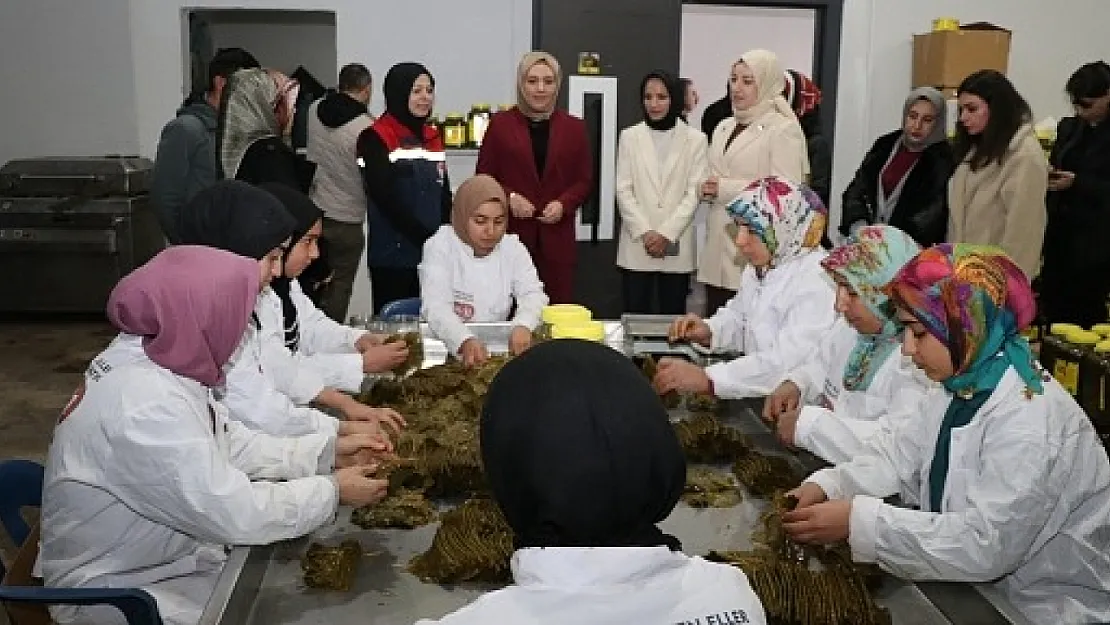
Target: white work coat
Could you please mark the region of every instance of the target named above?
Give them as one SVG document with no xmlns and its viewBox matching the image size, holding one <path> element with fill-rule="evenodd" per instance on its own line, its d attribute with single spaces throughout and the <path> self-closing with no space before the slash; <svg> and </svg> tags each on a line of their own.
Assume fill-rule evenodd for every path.
<svg viewBox="0 0 1110 625">
<path fill-rule="evenodd" d="M 225 389 L 217 389 L 217 397 L 228 409 L 230 418 L 243 423 L 254 429 L 276 436 L 293 436 L 319 432 L 336 435 L 339 424 L 338 420 L 310 407 L 298 405 L 288 396 L 277 389 L 272 376 L 263 363 L 263 352 L 261 330 L 252 319 L 244 336 L 243 342 L 227 368 Z"/>
<path fill-rule="evenodd" d="M 167 625 L 195 625 L 207 601 L 226 557 L 225 546 L 263 544 L 302 536 L 334 518 L 339 495 L 334 479 L 317 473 L 331 473 L 335 438 L 322 433 L 289 439 L 260 434 L 226 418 L 225 412 L 201 383 L 176 375 L 150 361 L 142 351 L 141 338 L 123 334 L 90 364 L 83 387 L 66 408 L 67 415 L 56 427 L 47 460 L 41 517 L 41 544 L 37 565 L 47 586 L 69 588 L 138 587 L 152 594 Z M 57 606 L 51 610 L 57 623 L 124 623 L 123 616 L 115 608 Z"/>
<path fill-rule="evenodd" d="M 700 185 L 707 177 L 707 141 L 703 133 L 678 120 L 673 128 L 667 131 L 655 131 L 643 122 L 625 129 L 620 133 L 616 170 L 616 198 L 621 218 L 616 265 L 625 269 L 648 272 L 691 273 L 695 268 L 695 253 L 692 223 L 700 197 Z M 679 247 L 677 255 L 658 258 L 650 256 L 644 248 L 642 236 L 650 230 L 654 230 Z M 661 159 L 657 147 L 660 134 L 664 135 L 665 153 Z"/>
<path fill-rule="evenodd" d="M 437 621 L 419 620 L 419 625 L 476 625 L 499 624 L 528 625 L 612 625 L 618 623 L 649 625 L 699 624 L 704 625 L 764 625 L 766 620 L 762 605 L 742 571 L 734 567 L 671 551 L 666 547 L 625 547 L 621 548 L 535 548 L 518 550 L 512 557 L 513 586 L 486 594 L 467 606 Z"/>
<path fill-rule="evenodd" d="M 896 348 L 880 363 L 871 364 L 877 368 L 867 390 L 853 391 L 844 388 L 844 372 L 859 333 L 841 317 L 823 337 L 815 354 L 785 378 L 800 388 L 805 405 L 801 408 L 795 430 L 794 444 L 834 464 L 847 461 L 862 452 L 864 442 L 887 422 L 896 424 L 905 419 L 919 419 L 921 404 L 927 391 L 935 386 Z"/>
<path fill-rule="evenodd" d="M 507 233 L 486 257 L 477 257 L 470 246 L 461 240 L 451 225 L 444 225 L 424 243 L 422 260 L 418 268 L 423 314 L 434 336 L 444 341 L 450 353 L 457 353 L 463 342 L 475 335 L 465 324 L 473 322 L 509 322 L 533 330 L 539 325 L 542 311 L 549 301 L 529 253 L 516 235 Z M 513 317 L 508 319 L 515 301 L 516 308 Z"/>
<path fill-rule="evenodd" d="M 286 347 L 284 334 L 285 322 L 281 298 L 270 287 L 263 291 L 256 307 L 256 312 L 260 322 L 262 347 L 261 354 L 263 369 L 271 378 L 278 389 L 299 405 L 309 404 L 326 386 L 353 393 L 360 392 L 365 377 L 362 357 L 355 348 L 356 342 L 367 330 L 345 326 L 326 316 L 303 292 L 297 280 L 290 283 L 290 297 L 297 311 L 297 321 L 299 328 L 299 348 L 293 353 Z"/>
<path fill-rule="evenodd" d="M 1043 394 L 1026 397 L 1025 384 L 1011 367 L 968 425 L 952 430 L 949 468 L 940 512 L 903 509 L 883 503 L 882 498 L 902 491 L 929 506 L 929 474 L 938 434 L 951 395 L 942 387 L 929 392 L 918 418 L 905 421 L 900 428 L 882 430 L 868 441 L 865 452 L 850 462 L 817 472 L 806 480 L 818 484 L 831 499 L 852 499 L 849 542 L 856 562 L 877 562 L 882 569 L 905 579 L 992 583 L 1033 623 L 1110 623 L 1110 461 L 1087 416 L 1056 380 L 1045 380 Z"/>
<path fill-rule="evenodd" d="M 711 350 L 716 351 L 736 351 L 744 354 L 730 362 L 714 364 L 705 369 L 713 383 L 715 394 L 720 398 L 733 399 L 770 395 L 787 374 L 812 356 L 820 339 L 837 318 L 834 308 L 835 294 L 833 283 L 819 263 L 827 254 L 822 250 L 814 250 L 772 269 L 760 280 L 752 266 L 746 266 L 738 293 L 706 321 L 712 332 Z"/>
</svg>

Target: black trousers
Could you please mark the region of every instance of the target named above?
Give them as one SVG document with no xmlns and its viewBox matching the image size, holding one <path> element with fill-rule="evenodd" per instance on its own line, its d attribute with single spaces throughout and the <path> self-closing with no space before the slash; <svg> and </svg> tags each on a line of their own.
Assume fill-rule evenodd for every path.
<svg viewBox="0 0 1110 625">
<path fill-rule="evenodd" d="M 648 272 L 621 269 L 624 306 L 624 313 L 680 315 L 686 313 L 686 302 L 689 291 L 690 274 L 682 273 Z"/>
<path fill-rule="evenodd" d="M 706 308 L 705 317 L 711 317 L 718 309 L 726 304 L 731 298 L 735 296 L 736 291 L 706 284 L 705 286 L 706 292 Z"/>
<path fill-rule="evenodd" d="M 378 314 L 383 306 L 393 301 L 421 296 L 417 268 L 376 268 L 370 267 L 372 301 L 374 314 Z"/>
</svg>

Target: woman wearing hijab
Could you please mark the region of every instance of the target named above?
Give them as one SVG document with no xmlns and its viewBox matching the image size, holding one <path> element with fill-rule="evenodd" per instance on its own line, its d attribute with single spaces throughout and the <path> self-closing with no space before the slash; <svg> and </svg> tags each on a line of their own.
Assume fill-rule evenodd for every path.
<svg viewBox="0 0 1110 625">
<path fill-rule="evenodd" d="M 59 418 L 48 454 L 41 515 L 40 563 L 46 586 L 64 588 L 141 588 L 152 595 L 166 625 L 196 625 L 226 560 L 226 546 L 263 544 L 300 537 L 333 519 L 337 505 L 368 505 L 383 498 L 388 484 L 366 477 L 374 467 L 364 465 L 358 437 L 337 437 L 325 431 L 292 438 L 269 437 L 228 419 L 224 407 L 213 399 L 248 327 L 260 283 L 258 265 L 253 260 L 212 248 L 181 245 L 168 248 L 120 281 L 109 298 L 107 315 L 121 335 L 89 365 L 84 381 Z M 50 609 L 56 623 L 124 624 L 123 614 L 109 606 L 55 606 Z"/>
<path fill-rule="evenodd" d="M 228 382 L 221 396 L 232 417 L 262 431 L 276 435 L 296 435 L 328 430 L 343 433 L 362 431 L 379 434 L 378 421 L 394 421 L 394 411 L 367 407 L 345 394 L 325 386 L 320 376 L 282 376 L 280 370 L 265 366 L 262 347 L 262 327 L 257 315 L 253 315 L 242 353 L 232 362 L 228 375 Z M 267 274 L 257 295 L 259 309 L 265 306 L 272 278 L 280 276 L 285 249 L 289 247 L 297 223 L 275 196 L 257 187 L 239 181 L 223 181 L 200 193 L 184 207 L 180 214 L 179 236 L 183 244 L 207 245 L 256 260 Z M 349 419 L 342 422 L 306 405 L 312 400 L 341 411 Z"/>
<path fill-rule="evenodd" d="M 220 165 L 224 178 L 240 180 L 256 185 L 265 182 L 277 182 L 303 191 L 296 156 L 284 139 L 291 127 L 299 86 L 297 82 L 274 70 L 257 68 L 241 70 L 232 75 L 224 91 L 219 120 L 217 142 Z"/>
<path fill-rule="evenodd" d="M 445 342 L 449 353 L 457 355 L 466 366 L 481 365 L 489 356 L 487 348 L 466 323 L 511 321 L 512 327 L 508 346 L 511 354 L 519 354 L 530 346 L 532 331 L 539 325 L 542 310 L 549 302 L 528 252 L 516 235 L 505 235 L 508 216 L 508 201 L 501 186 L 491 176 L 479 174 L 464 182 L 456 193 L 450 224 L 442 226 L 424 245 L 424 255 L 419 270 L 423 314 L 435 336 Z"/>
<path fill-rule="evenodd" d="M 820 342 L 814 355 L 788 375 L 764 404 L 763 419 L 774 424 L 780 440 L 787 446 L 802 448 L 832 463 L 845 462 L 861 452 L 864 442 L 884 424 L 897 424 L 916 416 L 928 386 L 898 351 L 904 326 L 896 320 L 894 305 L 882 290 L 905 264 L 915 257 L 921 249 L 908 235 L 890 226 L 880 225 L 860 228 L 844 245 L 835 249 L 820 263 L 836 284 L 836 311 L 841 316 Z"/>
<path fill-rule="evenodd" d="M 765 624 L 764 610 L 742 570 L 682 554 L 678 539 L 662 532 L 657 525 L 669 516 L 681 496 L 686 474 L 685 460 L 665 410 L 637 368 L 619 352 L 595 343 L 566 339 L 543 343 L 506 364 L 490 386 L 481 421 L 482 457 L 491 491 L 513 533 L 515 551 L 511 564 L 515 585 L 488 594 L 438 622 L 447 625 L 513 623 L 517 625 L 705 622 Z"/>
<path fill-rule="evenodd" d="M 948 218 L 948 184 L 955 167 L 954 155 L 946 136 L 946 105 L 943 95 L 931 86 L 912 90 L 904 103 L 902 128 L 878 138 L 864 158 L 852 181 L 844 192 L 840 232 L 847 237 L 856 229 L 867 224 L 888 224 L 903 231 L 925 248 L 945 241 Z"/>
<path fill-rule="evenodd" d="M 262 368 L 277 381 L 278 388 L 305 389 L 289 393 L 296 398 L 317 397 L 323 388 L 330 387 L 349 393 L 359 393 L 366 375 L 384 373 L 404 362 L 408 355 L 407 345 L 402 340 L 383 345 L 383 337 L 337 323 L 326 316 L 304 293 L 297 277 L 319 256 L 317 245 L 322 229 L 323 211 L 307 196 L 283 185 L 267 183 L 260 186 L 279 200 L 295 221 L 291 242 L 283 254 L 282 274 L 274 279 L 259 302 L 257 313 L 262 330 Z M 390 411 L 380 411 L 390 425 L 397 427 L 402 422 Z"/>
<path fill-rule="evenodd" d="M 500 183 L 508 195 L 510 213 L 507 231 L 517 235 L 530 253 L 551 303 L 571 303 L 574 297 L 573 278 L 576 260 L 575 214 L 591 192 L 592 160 L 584 121 L 555 108 L 562 77 L 559 64 L 551 54 L 537 51 L 525 54 L 518 66 L 517 104 L 513 109 L 495 114 L 483 139 L 476 168 L 477 173 L 490 175 Z"/>
<path fill-rule="evenodd" d="M 774 176 L 752 182 L 728 207 L 735 246 L 747 260 L 739 292 L 706 321 L 691 312 L 675 320 L 669 330 L 669 341 L 692 341 L 714 351 L 729 351 L 744 354 L 731 361 L 712 365 L 704 369 L 684 360 L 662 358 L 654 383 L 661 395 L 673 390 L 708 393 L 727 400 L 770 395 L 787 374 L 801 366 L 835 321 L 835 291 L 820 263 L 827 255 L 820 247 L 827 211 L 813 192 L 801 185 Z"/>
<path fill-rule="evenodd" d="M 922 252 L 901 270 L 887 289 L 906 328 L 902 350 L 939 386 L 929 393 L 917 417 L 898 428 L 881 430 L 851 462 L 817 472 L 792 493 L 799 497 L 798 509 L 784 518 L 786 532 L 801 543 L 828 543 L 848 539 L 856 562 L 874 562 L 894 575 L 905 579 L 989 583 L 988 592 L 1000 592 L 1031 621 L 1073 624 L 1110 621 L 1110 462 L 1089 420 L 1066 390 L 1036 365 L 1028 344 L 1019 334 L 1034 317 L 1033 295 L 1023 271 L 997 247 L 942 244 Z M 883 504 L 882 498 L 899 492 L 921 502 L 920 511 Z"/>
<path fill-rule="evenodd" d="M 775 55 L 767 50 L 754 50 L 744 54 L 731 68 L 730 92 L 734 115 L 718 124 L 711 139 L 708 152 L 709 176 L 700 187 L 702 198 L 713 202 L 707 217 L 707 241 L 705 251 L 700 255 L 697 280 L 707 285 L 707 314 L 712 315 L 734 295 L 739 287 L 745 262 L 726 227 L 731 221 L 727 208 L 748 185 L 757 180 L 770 176 L 777 176 L 794 183 L 802 183 L 809 169 L 804 136 L 793 111 L 782 96 L 784 88 L 783 72 Z"/>
<path fill-rule="evenodd" d="M 619 141 L 616 174 L 616 198 L 622 220 L 616 264 L 622 269 L 624 312 L 678 315 L 685 312 L 690 277 L 695 267 L 694 242 L 692 224 L 699 199 L 699 185 L 707 174 L 705 137 L 682 120 L 683 94 L 680 83 L 666 72 L 656 71 L 645 76 L 641 83 L 643 122 L 622 130 Z"/>
<path fill-rule="evenodd" d="M 818 196 L 827 207 L 829 205 L 832 176 L 832 152 L 830 143 L 822 133 L 820 119 L 821 90 L 811 78 L 795 70 L 785 70 L 784 75 L 785 86 L 783 96 L 797 117 L 806 141 L 806 150 L 810 169 L 807 184 Z"/>
<path fill-rule="evenodd" d="M 425 66 L 415 63 L 399 63 L 390 69 L 384 78 L 385 113 L 359 136 L 356 149 L 369 200 L 368 215 L 369 242 L 368 257 L 374 313 L 378 312 L 386 304 L 396 300 L 419 297 L 420 289 L 417 271 L 423 246 L 441 225 L 448 222 L 451 210 L 451 191 L 442 139 L 436 127 L 426 124 L 434 103 L 435 80 Z"/>
</svg>

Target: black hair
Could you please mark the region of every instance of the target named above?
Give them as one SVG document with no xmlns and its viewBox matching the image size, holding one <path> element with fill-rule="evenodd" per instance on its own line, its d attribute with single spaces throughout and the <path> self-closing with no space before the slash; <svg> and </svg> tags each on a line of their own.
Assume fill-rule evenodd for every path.
<svg viewBox="0 0 1110 625">
<path fill-rule="evenodd" d="M 693 85 L 693 81 L 688 78 L 678 78 L 679 82 L 684 94 L 687 89 Z"/>
<path fill-rule="evenodd" d="M 1075 71 L 1068 80 L 1065 89 L 1073 103 L 1083 99 L 1104 97 L 1110 92 L 1110 66 L 1104 60 L 1085 64 Z"/>
<path fill-rule="evenodd" d="M 1006 76 L 995 70 L 980 70 L 965 78 L 958 87 L 957 94 L 966 93 L 980 97 L 987 104 L 989 117 L 986 126 L 981 134 L 974 136 L 970 135 L 962 123 L 957 123 L 954 150 L 957 162 L 961 162 L 971 154 L 970 167 L 974 172 L 994 162 L 1000 162 L 1006 153 L 1013 138 L 1022 125 L 1029 123 L 1032 119 L 1032 112 L 1029 105 Z"/>
<path fill-rule="evenodd" d="M 207 89 L 212 92 L 215 88 L 216 78 L 220 77 L 226 80 L 238 70 L 259 68 L 260 64 L 254 56 L 243 48 L 234 47 L 219 49 L 209 63 L 208 68 L 208 82 Z"/>
<path fill-rule="evenodd" d="M 342 67 L 339 73 L 338 80 L 338 90 L 344 92 L 350 92 L 362 90 L 370 86 L 372 82 L 372 77 L 368 68 L 362 64 L 356 63 L 351 63 Z"/>
</svg>

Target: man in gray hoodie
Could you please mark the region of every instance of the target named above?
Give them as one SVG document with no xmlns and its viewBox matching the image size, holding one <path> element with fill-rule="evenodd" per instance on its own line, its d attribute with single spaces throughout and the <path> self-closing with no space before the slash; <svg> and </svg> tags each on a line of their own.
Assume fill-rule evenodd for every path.
<svg viewBox="0 0 1110 625">
<path fill-rule="evenodd" d="M 224 87 L 232 74 L 240 69 L 260 67 L 258 61 L 248 52 L 240 48 L 223 48 L 216 53 L 208 67 L 208 84 L 206 93 L 190 95 L 178 110 L 175 119 L 166 124 L 161 133 L 154 165 L 151 199 L 164 235 L 171 244 L 177 243 L 176 230 L 177 217 L 181 207 L 200 191 L 214 184 L 217 180 L 215 141 L 218 111 Z"/>
</svg>

